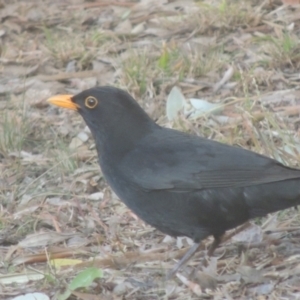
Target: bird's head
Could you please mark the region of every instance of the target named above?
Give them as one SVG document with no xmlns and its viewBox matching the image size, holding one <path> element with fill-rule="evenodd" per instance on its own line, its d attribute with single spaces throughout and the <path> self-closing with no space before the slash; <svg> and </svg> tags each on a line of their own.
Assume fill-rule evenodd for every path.
<svg viewBox="0 0 300 300">
<path fill-rule="evenodd" d="M 91 131 L 96 141 L 100 143 L 108 143 L 108 140 L 124 142 L 127 140 L 127 144 L 136 141 L 157 126 L 133 98 L 126 92 L 117 88 L 106 86 L 101 87 L 97 87 L 85 90 L 76 95 L 59 95 L 49 98 L 48 102 L 57 106 L 68 109 L 77 111 L 84 119 Z"/>
</svg>

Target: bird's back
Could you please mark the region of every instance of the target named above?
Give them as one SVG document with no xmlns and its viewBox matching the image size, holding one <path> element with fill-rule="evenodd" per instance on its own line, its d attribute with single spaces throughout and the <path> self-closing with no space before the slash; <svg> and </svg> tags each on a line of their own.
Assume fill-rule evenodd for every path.
<svg viewBox="0 0 300 300">
<path fill-rule="evenodd" d="M 174 236 L 188 236 L 198 242 L 209 235 L 221 235 L 227 230 L 235 227 L 254 217 L 261 216 L 271 212 L 297 205 L 300 201 L 300 170 L 289 168 L 269 158 L 240 148 L 229 146 L 169 129 L 161 128 L 146 136 L 106 174 L 109 183 L 121 199 L 138 215 L 145 221 L 164 232 Z"/>
</svg>

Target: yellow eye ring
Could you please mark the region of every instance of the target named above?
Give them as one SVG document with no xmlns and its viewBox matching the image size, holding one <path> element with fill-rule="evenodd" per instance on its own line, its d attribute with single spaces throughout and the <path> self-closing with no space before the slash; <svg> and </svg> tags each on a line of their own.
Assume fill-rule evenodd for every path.
<svg viewBox="0 0 300 300">
<path fill-rule="evenodd" d="M 96 107 L 98 103 L 98 101 L 95 97 L 91 96 L 90 96 L 86 98 L 85 101 L 85 106 L 90 109 L 92 109 Z"/>
</svg>

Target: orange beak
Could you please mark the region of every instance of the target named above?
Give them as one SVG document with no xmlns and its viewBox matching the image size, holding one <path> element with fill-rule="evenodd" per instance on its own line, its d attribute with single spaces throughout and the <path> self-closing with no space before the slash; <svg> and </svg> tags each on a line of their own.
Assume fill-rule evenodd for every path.
<svg viewBox="0 0 300 300">
<path fill-rule="evenodd" d="M 77 104 L 72 101 L 72 99 L 73 95 L 57 95 L 52 97 L 47 100 L 48 102 L 59 107 L 65 108 L 68 109 L 77 111 L 79 107 Z"/>
</svg>

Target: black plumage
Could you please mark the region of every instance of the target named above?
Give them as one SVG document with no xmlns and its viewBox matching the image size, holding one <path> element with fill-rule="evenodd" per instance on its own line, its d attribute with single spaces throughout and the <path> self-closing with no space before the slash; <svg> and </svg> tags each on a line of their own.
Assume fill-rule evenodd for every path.
<svg viewBox="0 0 300 300">
<path fill-rule="evenodd" d="M 121 200 L 144 221 L 165 233 L 174 236 L 188 236 L 198 243 L 211 234 L 215 237 L 217 245 L 225 231 L 242 224 L 252 218 L 263 216 L 269 213 L 295 206 L 300 203 L 300 170 L 287 167 L 272 159 L 247 150 L 159 126 L 149 117 L 129 94 L 122 90 L 112 87 L 97 87 L 82 92 L 75 96 L 64 95 L 52 97 L 49 101 L 59 106 L 76 110 L 81 114 L 91 131 L 96 143 L 101 168 L 108 183 Z"/>
</svg>

